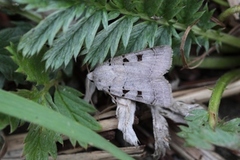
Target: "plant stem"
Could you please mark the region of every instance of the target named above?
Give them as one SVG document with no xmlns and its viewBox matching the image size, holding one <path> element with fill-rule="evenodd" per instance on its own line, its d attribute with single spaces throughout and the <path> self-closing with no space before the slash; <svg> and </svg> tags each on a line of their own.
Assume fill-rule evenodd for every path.
<svg viewBox="0 0 240 160">
<path fill-rule="evenodd" d="M 226 57 L 216 56 L 211 56 L 209 57 L 205 57 L 204 60 L 197 68 L 217 69 L 225 69 L 229 68 L 238 67 L 240 66 L 240 56 L 230 56 Z M 178 55 L 174 55 L 173 58 L 173 64 L 176 65 L 180 66 L 184 65 L 182 63 L 181 57 L 180 59 Z M 190 56 L 188 60 L 189 62 L 198 57 L 195 56 Z"/>
<path fill-rule="evenodd" d="M 0 7 L 9 9 L 12 12 L 16 14 L 22 15 L 22 16 L 27 18 L 33 21 L 34 22 L 38 23 L 42 20 L 41 16 L 33 12 L 27 10 L 23 10 L 16 5 L 15 7 L 12 2 L 3 0 L 0 0 Z"/>
<path fill-rule="evenodd" d="M 231 82 L 235 80 L 240 78 L 240 69 L 235 69 L 237 70 L 233 70 L 229 72 L 228 72 L 218 79 L 218 80 L 212 92 L 211 99 L 210 97 L 208 109 L 209 115 L 209 125 L 210 125 L 212 129 L 214 129 L 218 122 L 218 113 L 220 101 L 223 93 L 227 85 Z"/>
<path fill-rule="evenodd" d="M 219 15 L 219 19 L 220 21 L 224 21 L 227 17 L 235 13 L 236 13 L 240 12 L 240 5 L 235 5 L 237 6 L 234 6 L 230 8 L 229 8 L 223 12 Z"/>
<path fill-rule="evenodd" d="M 191 30 L 192 31 L 197 35 L 203 36 L 215 41 L 222 42 L 231 46 L 233 46 L 239 48 L 240 48 L 240 38 L 238 38 L 228 34 L 220 32 L 220 31 L 210 29 L 208 30 L 203 30 L 196 25 L 194 25 Z M 148 21 L 152 21 L 154 20 L 144 14 L 135 14 L 125 10 L 121 9 L 120 8 L 120 13 L 126 15 L 130 15 L 134 16 L 139 17 L 144 20 Z M 172 20 L 170 21 L 173 25 L 173 27 L 179 30 L 185 31 L 187 27 L 184 25 L 175 21 L 176 20 Z M 169 25 L 168 22 L 162 19 L 160 19 L 156 21 L 158 24 L 165 25 Z M 112 10 L 111 8 L 107 8 L 107 10 Z"/>
<path fill-rule="evenodd" d="M 209 38 L 210 39 L 217 41 L 222 42 L 231 46 L 233 46 L 239 48 L 240 48 L 240 38 L 235 37 L 228 34 L 223 33 L 218 31 L 209 29 L 210 30 L 205 31 L 201 29 L 195 25 L 192 27 L 192 31 L 197 35 L 198 35 Z M 182 28 L 182 26 L 184 25 L 180 24 L 177 23 L 173 25 L 174 27 L 178 29 L 184 30 L 187 28 Z"/>
</svg>

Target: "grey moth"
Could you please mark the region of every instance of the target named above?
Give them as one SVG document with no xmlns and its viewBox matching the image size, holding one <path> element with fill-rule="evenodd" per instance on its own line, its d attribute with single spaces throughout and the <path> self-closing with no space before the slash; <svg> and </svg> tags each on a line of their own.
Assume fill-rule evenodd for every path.
<svg viewBox="0 0 240 160">
<path fill-rule="evenodd" d="M 132 100 L 150 105 L 158 106 L 162 106 L 166 107 L 171 106 L 172 102 L 172 91 L 169 82 L 165 79 L 163 75 L 168 71 L 171 66 L 172 62 L 172 50 L 170 46 L 161 46 L 148 49 L 138 52 L 131 53 L 113 58 L 104 63 L 96 68 L 93 72 L 89 73 L 87 77 L 92 81 L 93 81 L 98 90 L 102 90 L 110 94 L 110 95 Z"/>
<path fill-rule="evenodd" d="M 87 77 L 92 81 L 93 81 L 98 90 L 102 90 L 110 94 L 114 99 L 117 105 L 116 114 L 118 118 L 118 129 L 122 131 L 123 133 L 124 140 L 133 145 L 138 145 L 139 141 L 132 127 L 136 105 L 135 101 L 144 103 L 151 106 L 151 111 L 153 119 L 153 126 L 155 142 L 155 150 L 154 157 L 158 157 L 164 155 L 169 145 L 169 140 L 168 125 L 164 117 L 160 113 L 158 108 L 162 107 L 167 108 L 171 108 L 173 102 L 171 86 L 163 75 L 170 69 L 172 62 L 172 49 L 168 46 L 161 46 L 148 49 L 138 52 L 131 53 L 113 58 L 104 63 L 96 68 L 93 72 L 89 73 Z"/>
</svg>

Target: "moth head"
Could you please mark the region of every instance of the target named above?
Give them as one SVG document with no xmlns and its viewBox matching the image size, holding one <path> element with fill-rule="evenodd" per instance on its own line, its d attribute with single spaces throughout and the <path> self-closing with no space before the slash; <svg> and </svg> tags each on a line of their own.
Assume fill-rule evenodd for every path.
<svg viewBox="0 0 240 160">
<path fill-rule="evenodd" d="M 113 71 L 112 67 L 107 65 L 102 65 L 98 67 L 93 71 L 87 75 L 88 79 L 92 81 L 92 83 L 93 81 L 98 90 L 103 90 L 109 86 L 113 85 L 115 83 L 114 80 L 115 79 L 116 79 L 115 71 Z"/>
</svg>

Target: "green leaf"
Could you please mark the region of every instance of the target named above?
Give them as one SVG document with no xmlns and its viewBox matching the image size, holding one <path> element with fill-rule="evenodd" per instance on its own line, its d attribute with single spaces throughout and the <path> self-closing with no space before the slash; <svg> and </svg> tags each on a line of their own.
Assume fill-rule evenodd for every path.
<svg viewBox="0 0 240 160">
<path fill-rule="evenodd" d="M 21 73 L 26 74 L 28 80 L 32 82 L 36 82 L 38 85 L 48 83 L 49 81 L 48 71 L 47 73 L 45 70 L 45 64 L 42 60 L 41 62 L 42 56 L 42 54 L 35 55 L 29 58 L 24 58 L 21 53 L 18 53 L 15 47 L 12 43 L 10 46 L 6 47 L 6 48 L 12 55 L 13 60 L 19 65 L 19 68 L 16 70 Z"/>
<path fill-rule="evenodd" d="M 202 47 L 205 47 L 203 48 L 207 51 L 209 48 L 210 44 L 208 43 L 210 43 L 208 38 L 200 36 L 198 37 L 196 37 L 195 42 L 198 46 L 198 50 L 199 49 Z"/>
<path fill-rule="evenodd" d="M 170 45 L 171 47 L 172 41 L 172 27 L 170 26 L 162 26 L 158 27 L 158 28 L 156 32 L 155 39 L 155 45 Z"/>
<path fill-rule="evenodd" d="M 156 14 L 158 11 L 164 0 L 144 0 L 144 4 L 143 4 L 145 12 L 146 12 L 149 17 L 151 17 L 155 15 L 156 15 Z"/>
<path fill-rule="evenodd" d="M 132 160 L 134 159 L 129 156 L 120 150 L 115 146 L 106 140 L 96 133 L 87 128 L 80 124 L 60 114 L 46 107 L 44 107 L 32 101 L 23 98 L 8 92 L 0 90 L 0 112 L 9 115 L 40 125 L 45 128 L 68 136 L 78 140 L 92 145 L 105 150 L 109 152 L 119 159 Z"/>
<path fill-rule="evenodd" d="M 67 8 L 75 4 L 77 2 L 74 0 L 66 0 L 68 1 L 64 0 L 14 0 L 17 2 L 23 4 L 27 4 L 25 8 L 27 10 L 33 9 L 37 8 L 37 11 L 41 12 L 46 11 L 52 10 L 55 9 L 63 8 Z"/>
<path fill-rule="evenodd" d="M 176 16 L 184 7 L 183 7 L 180 5 L 178 4 L 182 1 L 176 0 L 170 0 L 172 1 L 167 0 L 163 0 L 163 1 L 160 7 L 158 13 L 159 11 L 158 15 L 165 18 L 167 20 L 169 20 Z"/>
<path fill-rule="evenodd" d="M 35 159 L 36 160 L 48 160 L 49 158 L 49 153 L 55 160 L 57 157 L 57 150 L 56 143 L 57 141 L 61 143 L 63 143 L 62 138 L 59 134 L 53 131 L 39 126 L 33 125 L 31 125 L 28 133 L 24 141 L 25 145 L 24 146 L 23 154 L 25 155 L 27 160 Z"/>
<path fill-rule="evenodd" d="M 112 8 L 119 9 L 117 8 L 122 9 L 124 5 L 124 0 L 110 0 L 109 2 L 109 6 L 111 6 Z"/>
<path fill-rule="evenodd" d="M 68 87 L 58 86 L 58 87 L 54 95 L 54 101 L 57 106 L 59 111 L 64 115 L 70 118 L 74 119 L 83 125 L 88 127 L 93 130 L 99 130 L 102 128 L 101 127 L 95 119 L 86 112 L 93 112 L 97 110 L 92 106 L 83 100 L 78 97 L 78 94 L 73 94 L 77 92 L 77 91 L 73 89 Z"/>
<path fill-rule="evenodd" d="M 129 42 L 127 48 L 126 46 L 126 50 L 124 47 L 120 47 L 118 54 L 129 53 L 142 50 L 143 49 L 147 47 L 147 46 L 152 47 L 153 47 L 155 42 L 155 38 L 154 38 L 157 28 L 157 24 L 154 22 L 143 22 L 134 26 L 130 36 Z"/>
<path fill-rule="evenodd" d="M 194 22 L 198 20 L 203 14 L 205 12 L 199 12 L 199 10 L 202 5 L 203 1 L 195 0 L 182 0 L 180 4 L 185 8 L 181 10 L 176 16 L 178 20 L 179 23 L 182 23 L 186 25 L 186 26 L 190 25 Z"/>
<path fill-rule="evenodd" d="M 107 54 L 110 49 L 111 55 L 112 58 L 116 53 L 120 40 L 121 37 L 124 38 L 123 42 L 125 45 L 128 41 L 129 35 L 131 31 L 134 22 L 138 20 L 138 18 L 134 17 L 126 16 L 128 17 L 123 16 L 125 17 L 120 18 L 111 24 L 109 26 L 106 30 L 103 30 L 99 32 L 93 42 L 93 44 L 89 50 L 85 50 L 82 54 L 88 53 L 84 59 L 84 63 L 89 62 L 91 65 L 91 67 L 95 66 L 96 64 L 101 63 L 104 61 L 107 56 Z"/>
<path fill-rule="evenodd" d="M 123 8 L 130 12 L 135 13 L 143 12 L 143 8 L 142 5 L 143 7 L 143 2 L 138 0 L 121 0 L 120 3 L 121 1 L 121 6 L 123 6 Z"/>
<path fill-rule="evenodd" d="M 208 8 L 206 4 L 204 8 L 205 11 L 199 20 L 199 22 L 197 24 L 200 28 L 204 30 L 208 30 L 214 27 L 215 26 L 217 25 L 215 23 L 211 21 L 211 18 L 213 14 L 214 10 L 210 11 L 209 12 Z"/>
<path fill-rule="evenodd" d="M 15 23 L 16 26 L 12 28 L 8 28 L 0 30 L 0 55 L 9 55 L 9 52 L 4 48 L 7 47 L 10 43 L 11 42 L 16 45 L 17 45 L 19 40 L 24 33 L 26 33 L 30 28 L 32 26 L 27 23 L 20 22 L 22 23 Z"/>
<path fill-rule="evenodd" d="M 83 95 L 83 94 L 76 90 L 72 88 L 65 86 L 58 86 L 58 88 L 57 88 L 59 92 L 62 96 L 63 100 L 69 101 L 71 103 L 77 103 L 74 105 L 78 105 L 77 106 L 73 108 L 75 113 L 85 111 L 83 112 L 87 112 L 91 113 L 96 112 L 96 109 L 91 105 L 82 99 L 78 97 L 82 97 Z"/>
<path fill-rule="evenodd" d="M 0 31 L 0 72 L 6 79 L 14 81 L 17 83 L 24 83 L 25 76 L 22 74 L 15 72 L 15 71 L 17 68 L 18 67 L 16 63 L 11 59 L 10 54 L 6 49 L 5 47 L 7 47 L 12 41 L 12 43 L 17 45 L 18 42 L 21 36 L 22 35 L 30 29 L 30 25 L 25 23 L 16 23 L 16 26 L 17 27 L 4 29 Z"/>
<path fill-rule="evenodd" d="M 63 27 L 63 31 L 65 31 L 75 16 L 76 16 L 80 17 L 84 10 L 84 5 L 78 5 L 61 11 L 55 12 L 47 17 L 47 18 L 41 21 L 36 27 L 32 29 L 23 36 L 18 46 L 18 50 L 22 50 L 23 55 L 25 56 L 29 55 L 31 56 L 37 54 L 35 53 L 39 53 L 45 43 L 48 41 L 49 45 L 52 45 L 53 41 L 54 38 L 61 28 Z"/>
<path fill-rule="evenodd" d="M 76 90 L 72 88 L 65 86 L 58 86 L 58 87 L 55 92 L 54 97 L 54 101 L 56 105 L 57 109 L 57 111 L 66 116 L 89 128 L 93 130 L 99 130 L 102 128 L 101 127 L 95 119 L 86 112 L 95 112 L 96 110 L 95 108 L 87 103 L 82 99 L 81 99 L 77 96 L 82 96 L 82 94 Z M 82 147 L 87 148 L 87 144 L 85 142 L 79 141 L 79 143 Z M 70 138 L 70 140 L 73 146 L 75 146 L 77 140 Z"/>
<path fill-rule="evenodd" d="M 16 81 L 14 82 L 19 83 L 24 83 L 25 76 L 22 74 L 15 72 L 16 71 L 18 67 L 16 63 L 14 63 L 14 62 L 10 56 L 8 55 L 1 55 L 0 53 L 0 74 L 1 72 L 5 79 Z"/>
<path fill-rule="evenodd" d="M 223 147 L 226 147 L 230 149 L 239 150 L 240 148 L 240 118 L 232 119 L 231 121 L 219 123 L 216 127 L 215 130 L 212 130 L 208 122 L 208 118 L 209 114 L 206 110 L 194 110 L 185 118 L 187 121 L 188 127 L 182 126 L 180 126 L 181 130 L 181 132 L 177 134 L 186 140 L 187 145 L 205 149 L 212 149 L 214 144 L 215 145 Z"/>
<path fill-rule="evenodd" d="M 86 48 L 89 49 L 93 42 L 96 33 L 101 21 L 103 15 L 103 11 L 98 11 L 94 13 L 93 13 L 88 17 L 82 18 L 65 33 L 58 38 L 58 39 L 54 41 L 54 44 L 52 48 L 47 51 L 44 57 L 44 60 L 46 60 L 46 68 L 50 67 L 55 70 L 59 68 L 60 66 L 64 64 L 66 66 L 74 56 L 75 59 L 77 57 L 85 39 Z"/>
<path fill-rule="evenodd" d="M 27 99 L 29 99 L 36 102 L 40 102 L 41 96 L 42 96 L 40 92 L 38 91 L 36 87 L 33 87 L 32 90 L 22 89 L 18 89 L 18 90 L 17 92 L 13 92 L 16 94 Z"/>
<path fill-rule="evenodd" d="M 223 125 L 220 124 L 221 128 L 226 131 L 238 133 L 240 132 L 240 126 L 239 128 L 240 122 L 240 118 L 237 118 L 233 119 L 227 122 L 223 123 Z"/>
<path fill-rule="evenodd" d="M 7 126 L 9 125 L 9 116 L 4 114 L 0 113 L 0 130 L 2 130 Z"/>
</svg>

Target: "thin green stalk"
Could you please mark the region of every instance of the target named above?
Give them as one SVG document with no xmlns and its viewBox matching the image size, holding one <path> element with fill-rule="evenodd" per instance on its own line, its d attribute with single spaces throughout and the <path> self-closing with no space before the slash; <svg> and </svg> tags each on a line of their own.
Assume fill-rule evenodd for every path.
<svg viewBox="0 0 240 160">
<path fill-rule="evenodd" d="M 229 8 L 223 12 L 219 15 L 219 19 L 220 21 L 224 21 L 227 17 L 235 13 L 239 13 L 240 11 L 240 5 L 235 5 L 237 6 L 234 6 L 230 8 Z"/>
<path fill-rule="evenodd" d="M 22 16 L 27 18 L 33 21 L 34 22 L 39 23 L 42 19 L 40 15 L 35 13 L 36 12 L 27 11 L 29 10 L 23 10 L 16 5 L 15 7 L 13 4 L 13 2 L 4 0 L 0 0 L 0 7 L 2 8 L 6 8 L 10 10 L 12 12 L 16 14 L 22 15 Z"/>
<path fill-rule="evenodd" d="M 225 69 L 229 68 L 238 67 L 240 66 L 240 56 L 230 56 L 226 57 L 220 56 L 215 57 L 213 56 L 208 56 L 210 57 L 205 57 L 202 63 L 198 66 L 196 67 L 199 68 L 216 69 Z M 182 66 L 183 64 L 181 59 L 178 55 L 174 55 L 173 57 L 173 61 L 174 65 Z M 190 56 L 188 60 L 188 62 L 190 62 L 196 58 L 198 57 L 196 56 Z M 190 66 L 193 66 L 199 62 L 199 61 L 194 64 Z"/>
<path fill-rule="evenodd" d="M 235 80 L 240 78 L 240 69 L 235 69 L 237 70 L 233 70 L 229 72 L 228 72 L 218 79 L 218 80 L 212 92 L 211 98 L 210 99 L 208 108 L 209 116 L 209 125 L 210 125 L 212 129 L 214 129 L 218 122 L 218 116 L 219 106 L 221 99 L 223 93 L 227 85 L 231 82 Z"/>
<path fill-rule="evenodd" d="M 215 1 L 214 2 L 226 7 L 230 7 L 229 6 L 228 2 L 227 2 L 223 0 L 213 0 L 211 1 Z"/>
</svg>

